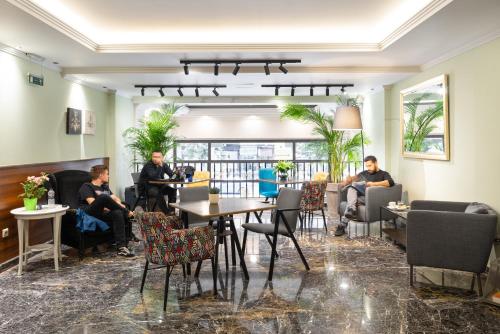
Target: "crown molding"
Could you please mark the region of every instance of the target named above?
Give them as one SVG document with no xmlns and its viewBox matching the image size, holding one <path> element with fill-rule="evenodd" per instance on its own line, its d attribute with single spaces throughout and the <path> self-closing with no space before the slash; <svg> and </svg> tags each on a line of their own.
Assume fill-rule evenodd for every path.
<svg viewBox="0 0 500 334">
<path fill-rule="evenodd" d="M 186 52 L 223 52 L 227 51 L 236 52 L 350 52 L 373 52 L 382 51 L 438 11 L 454 0 L 434 0 L 390 34 L 379 43 L 248 43 L 197 44 L 193 43 L 177 44 L 99 44 L 37 5 L 28 0 L 7 0 L 8 2 L 33 16 L 91 50 L 98 53 L 163 53 Z"/>
<path fill-rule="evenodd" d="M 328 67 L 289 66 L 288 69 L 293 73 L 417 73 L 421 72 L 420 66 L 398 66 L 390 67 L 384 66 L 380 67 L 376 66 L 350 66 Z M 62 69 L 62 75 L 93 74 L 107 74 L 154 73 L 175 74 L 184 73 L 180 65 L 177 67 L 67 67 Z M 249 66 L 241 68 L 239 73 L 254 74 L 262 74 L 262 67 Z M 192 66 L 192 71 L 199 73 L 213 73 L 213 66 Z M 219 73 L 232 73 L 233 66 L 220 66 Z M 272 67 L 269 70 L 274 73 L 281 73 L 279 69 Z"/>
<path fill-rule="evenodd" d="M 35 61 L 31 58 L 29 57 L 30 53 L 22 51 L 7 45 L 0 42 L 0 52 L 3 52 L 12 56 L 14 56 L 29 62 L 33 62 L 38 64 L 47 69 L 52 70 L 57 72 L 61 72 L 63 70 L 57 65 L 53 64 L 49 62 L 41 61 Z"/>
</svg>

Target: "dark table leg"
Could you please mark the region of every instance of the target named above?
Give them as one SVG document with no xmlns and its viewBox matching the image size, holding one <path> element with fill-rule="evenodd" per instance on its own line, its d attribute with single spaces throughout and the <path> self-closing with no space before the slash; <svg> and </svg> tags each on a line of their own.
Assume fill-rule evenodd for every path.
<svg viewBox="0 0 500 334">
<path fill-rule="evenodd" d="M 246 280 L 249 280 L 249 276 L 246 265 L 244 257 L 238 237 L 233 218 L 231 216 L 230 223 L 230 227 L 232 234 L 233 239 L 234 237 L 234 242 L 239 255 L 240 260 L 240 264 L 241 266 Z"/>
</svg>

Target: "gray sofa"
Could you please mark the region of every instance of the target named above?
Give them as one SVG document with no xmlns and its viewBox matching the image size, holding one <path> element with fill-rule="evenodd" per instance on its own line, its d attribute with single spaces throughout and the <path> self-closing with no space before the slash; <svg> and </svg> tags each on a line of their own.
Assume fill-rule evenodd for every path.
<svg viewBox="0 0 500 334">
<path fill-rule="evenodd" d="M 411 202 L 411 209 L 408 214 L 407 225 L 407 260 L 410 267 L 410 285 L 413 285 L 413 266 L 421 266 L 439 268 L 463 271 L 475 273 L 478 279 L 478 292 L 482 296 L 480 274 L 485 271 L 496 234 L 497 215 L 495 211 L 485 205 L 477 203 L 487 208 L 481 213 L 465 213 L 471 211 L 468 202 L 426 201 L 419 200 Z M 473 280 L 471 290 L 474 285 L 474 275 Z"/>
<path fill-rule="evenodd" d="M 365 205 L 359 205 L 357 210 L 358 212 L 358 221 L 367 223 L 368 227 L 368 236 L 370 233 L 370 222 L 380 221 L 380 207 L 385 206 L 392 201 L 396 202 L 401 200 L 402 196 L 402 184 L 396 184 L 393 186 L 388 188 L 384 187 L 368 187 L 366 190 L 365 201 Z M 338 212 L 341 217 L 344 213 L 347 205 L 347 191 L 342 191 L 342 187 L 339 183 L 338 192 Z M 384 211 L 382 214 L 382 219 L 385 220 L 393 219 L 395 215 L 392 215 L 388 212 Z"/>
</svg>

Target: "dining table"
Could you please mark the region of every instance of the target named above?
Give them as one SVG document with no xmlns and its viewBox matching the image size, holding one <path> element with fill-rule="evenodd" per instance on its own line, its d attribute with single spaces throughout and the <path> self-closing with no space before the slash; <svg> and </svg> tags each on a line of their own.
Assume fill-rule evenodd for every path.
<svg viewBox="0 0 500 334">
<path fill-rule="evenodd" d="M 268 210 L 276 209 L 277 205 L 263 202 L 258 200 L 241 198 L 221 198 L 217 204 L 211 204 L 208 200 L 170 203 L 170 206 L 179 210 L 184 222 L 185 228 L 189 228 L 188 213 L 193 214 L 202 218 L 207 219 L 207 224 L 211 221 L 217 221 L 215 261 L 216 271 L 218 271 L 218 255 L 219 245 L 224 237 L 229 235 L 233 238 L 235 247 L 239 257 L 240 263 L 245 279 L 250 280 L 241 245 L 239 241 L 234 221 L 234 215 L 241 214 L 246 214 L 245 222 L 248 223 L 250 218 L 250 214 Z M 229 222 L 229 232 L 226 228 L 226 222 Z M 190 269 L 188 265 L 188 274 L 190 273 Z M 233 251 L 233 259 L 234 257 L 234 248 Z"/>
</svg>

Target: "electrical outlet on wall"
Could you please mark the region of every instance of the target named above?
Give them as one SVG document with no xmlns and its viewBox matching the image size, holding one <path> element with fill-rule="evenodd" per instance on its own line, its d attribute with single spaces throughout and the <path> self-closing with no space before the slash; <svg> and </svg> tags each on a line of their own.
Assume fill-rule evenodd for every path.
<svg viewBox="0 0 500 334">
<path fill-rule="evenodd" d="M 2 238 L 5 238 L 9 236 L 9 230 L 10 229 L 6 228 L 2 230 Z"/>
</svg>

